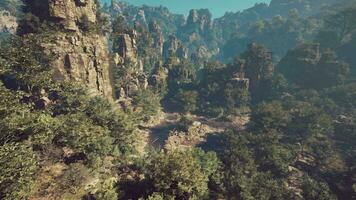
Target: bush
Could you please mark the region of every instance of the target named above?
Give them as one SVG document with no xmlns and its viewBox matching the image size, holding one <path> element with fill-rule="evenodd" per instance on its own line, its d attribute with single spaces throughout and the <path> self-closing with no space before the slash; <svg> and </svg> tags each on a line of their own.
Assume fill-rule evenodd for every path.
<svg viewBox="0 0 356 200">
<path fill-rule="evenodd" d="M 36 177 L 36 173 L 38 169 L 38 159 L 31 147 L 26 144 L 16 143 L 8 143 L 0 147 L 0 199 L 8 200 L 17 199 L 25 199 L 29 194 L 32 185 Z"/>
</svg>

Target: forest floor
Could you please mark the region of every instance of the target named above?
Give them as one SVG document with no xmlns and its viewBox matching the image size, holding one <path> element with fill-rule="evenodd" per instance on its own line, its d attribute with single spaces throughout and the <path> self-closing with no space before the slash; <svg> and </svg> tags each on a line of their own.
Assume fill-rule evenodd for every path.
<svg viewBox="0 0 356 200">
<path fill-rule="evenodd" d="M 195 141 L 190 141 L 189 146 L 196 146 L 200 147 L 204 149 L 211 150 L 215 149 L 218 145 L 221 138 L 219 137 L 224 131 L 228 129 L 233 130 L 243 130 L 249 121 L 249 116 L 236 117 L 236 118 L 230 121 L 224 121 L 219 119 L 209 118 L 201 116 L 192 115 L 191 117 L 195 124 L 199 126 L 200 131 L 204 133 L 202 136 Z M 145 143 L 140 145 L 150 148 L 161 149 L 165 146 L 168 139 L 173 131 L 177 130 L 180 120 L 181 116 L 177 113 L 163 113 L 157 123 L 148 126 L 144 126 L 140 127 L 140 132 L 142 136 L 143 143 Z"/>
</svg>

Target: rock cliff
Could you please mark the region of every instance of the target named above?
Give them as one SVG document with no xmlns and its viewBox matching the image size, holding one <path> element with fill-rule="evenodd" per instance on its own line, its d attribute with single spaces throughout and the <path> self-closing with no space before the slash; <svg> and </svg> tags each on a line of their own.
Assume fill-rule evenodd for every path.
<svg viewBox="0 0 356 200">
<path fill-rule="evenodd" d="M 185 47 L 184 47 L 182 43 L 176 36 L 172 35 L 171 35 L 168 40 L 164 43 L 163 50 L 163 56 L 166 60 L 167 59 L 173 56 L 179 58 L 177 59 L 183 60 L 188 59 L 189 55 L 189 50 Z"/>
<path fill-rule="evenodd" d="M 115 89 L 116 93 L 116 96 L 119 100 L 119 102 L 124 102 L 130 101 L 130 99 L 134 93 L 142 89 L 146 89 L 148 86 L 148 80 L 147 76 L 144 71 L 143 66 L 143 61 L 138 58 L 136 41 L 138 37 L 136 31 L 132 31 L 130 34 L 125 33 L 119 35 L 114 43 L 113 49 L 114 51 L 112 58 L 113 66 L 115 71 L 120 73 L 119 82 Z"/>
<path fill-rule="evenodd" d="M 158 50 L 161 55 L 163 54 L 164 38 L 161 28 L 158 22 L 157 21 L 153 21 L 149 23 L 149 31 L 151 34 L 153 38 L 153 41 L 152 48 L 158 49 Z"/>
<path fill-rule="evenodd" d="M 213 24 L 212 15 L 208 9 L 199 9 L 201 10 L 192 9 L 187 19 L 186 26 L 190 28 L 196 29 L 197 27 L 200 31 L 204 31 L 208 29 L 211 29 Z"/>
<path fill-rule="evenodd" d="M 59 81 L 66 80 L 74 81 L 87 87 L 91 95 L 103 95 L 112 101 L 112 89 L 110 77 L 110 64 L 107 41 L 95 28 L 99 26 L 97 20 L 97 6 L 94 0 L 30 0 L 23 0 L 27 5 L 29 13 L 36 16 L 43 23 L 51 24 L 49 29 L 56 30 L 55 34 L 51 34 L 49 40 L 44 39 L 41 35 L 42 44 L 48 52 L 54 54 L 54 60 L 52 64 L 54 71 L 54 79 Z"/>
<path fill-rule="evenodd" d="M 0 32 L 7 32 L 12 34 L 16 32 L 17 26 L 17 22 L 16 17 L 12 16 L 10 12 L 5 10 L 0 10 Z"/>
</svg>

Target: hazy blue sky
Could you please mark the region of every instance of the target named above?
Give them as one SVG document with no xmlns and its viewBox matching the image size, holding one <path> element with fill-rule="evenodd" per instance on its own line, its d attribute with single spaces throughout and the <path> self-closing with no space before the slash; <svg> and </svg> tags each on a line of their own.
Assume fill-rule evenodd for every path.
<svg viewBox="0 0 356 200">
<path fill-rule="evenodd" d="M 209 8 L 215 17 L 219 17 L 223 15 L 227 11 L 237 11 L 242 10 L 248 8 L 252 6 L 256 3 L 265 2 L 269 3 L 271 0 L 127 0 L 125 1 L 137 5 L 142 5 L 142 4 L 159 6 L 157 5 L 163 5 L 169 8 L 173 12 L 187 15 L 190 9 L 195 8 Z M 103 0 L 109 2 L 111 0 Z"/>
</svg>

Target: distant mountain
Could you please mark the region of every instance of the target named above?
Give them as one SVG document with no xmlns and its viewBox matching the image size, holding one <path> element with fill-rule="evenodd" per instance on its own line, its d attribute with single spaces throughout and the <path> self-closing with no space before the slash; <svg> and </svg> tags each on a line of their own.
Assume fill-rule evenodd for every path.
<svg viewBox="0 0 356 200">
<path fill-rule="evenodd" d="M 272 0 L 270 4 L 262 3 L 240 12 L 228 12 L 222 17 L 213 20 L 212 15 L 208 9 L 192 10 L 186 19 L 183 15 L 172 14 L 167 7 L 135 6 L 119 1 L 113 1 L 113 5 L 107 6 L 105 10 L 110 13 L 113 18 L 120 14 L 125 17 L 127 22 L 132 26 L 139 24 L 144 27 L 148 27 L 149 22 L 157 21 L 160 25 L 167 41 L 169 35 L 176 35 L 190 51 L 190 57 L 197 60 L 202 60 L 201 57 L 210 58 L 214 58 L 225 62 L 232 59 L 234 56 L 243 51 L 248 43 L 255 42 L 261 43 L 274 52 L 275 58 L 279 58 L 283 56 L 287 50 L 302 42 L 313 40 L 317 32 L 321 25 L 320 17 L 335 7 L 346 5 L 354 0 Z"/>
</svg>

